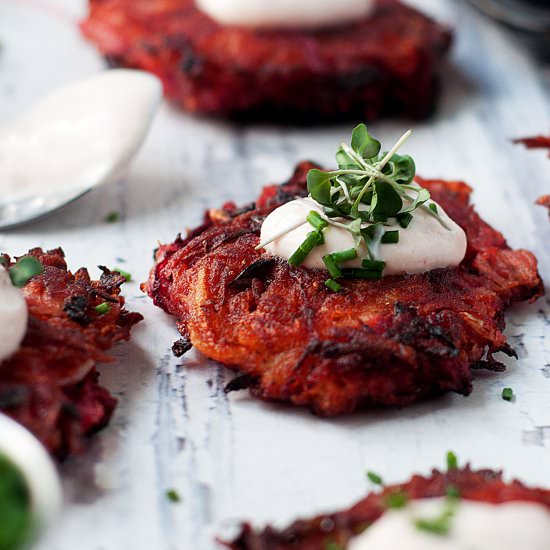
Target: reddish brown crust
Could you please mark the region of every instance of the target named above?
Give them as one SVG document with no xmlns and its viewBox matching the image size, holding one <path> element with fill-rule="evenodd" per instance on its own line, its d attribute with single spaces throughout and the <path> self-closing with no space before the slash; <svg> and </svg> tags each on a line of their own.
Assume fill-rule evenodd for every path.
<svg viewBox="0 0 550 550">
<path fill-rule="evenodd" d="M 69 272 L 61 248 L 45 252 L 39 248 L 29 251 L 44 265 L 44 273 L 31 279 L 23 289 L 29 309 L 29 320 L 27 332 L 20 348 L 11 358 L 0 363 L 0 410 L 16 419 L 34 433 L 52 453 L 62 456 L 79 451 L 82 447 L 84 437 L 107 424 L 117 401 L 97 383 L 98 376 L 94 366 L 99 362 L 109 362 L 113 359 L 106 353 L 116 342 L 129 339 L 131 327 L 141 320 L 143 316 L 124 310 L 124 299 L 120 294 L 120 287 L 125 279 L 118 274 L 105 269 L 100 281 L 92 281 L 86 269 L 81 268 L 74 275 Z M 111 308 L 106 314 L 100 315 L 94 311 L 94 306 L 107 301 Z"/>
<path fill-rule="evenodd" d="M 160 247 L 147 289 L 156 304 L 177 317 L 179 330 L 203 353 L 244 374 L 253 394 L 263 399 L 289 401 L 312 408 L 317 413 L 327 415 L 341 414 L 369 404 L 404 405 L 438 392 L 452 390 L 466 394 L 471 391 L 472 367 L 502 368 L 491 356 L 495 351 L 510 351 L 503 334 L 503 309 L 512 301 L 537 298 L 543 292 L 534 257 L 526 251 L 511 251 L 500 234 L 483 222 L 469 204 L 470 189 L 461 182 L 423 181 L 434 197 L 467 232 L 469 243 L 467 257 L 460 269 L 438 270 L 423 275 L 388 277 L 379 282 L 348 281 L 345 294 L 334 294 L 323 288 L 324 272 L 292 268 L 285 262 L 271 259 L 254 250 L 262 217 L 279 204 L 305 192 L 305 176 L 311 165 L 304 162 L 287 185 L 266 187 L 254 210 L 235 216 L 232 210 L 210 215 L 204 224 L 185 239 Z"/>
<path fill-rule="evenodd" d="M 451 44 L 451 32 L 445 27 L 437 24 L 417 11 L 394 0 L 380 0 L 376 13 L 352 26 L 315 32 L 303 31 L 262 31 L 220 26 L 194 6 L 193 0 L 90 0 L 90 15 L 81 25 L 84 33 L 113 64 L 145 69 L 162 78 L 167 96 L 188 110 L 203 113 L 260 115 L 280 118 L 281 115 L 314 119 L 340 118 L 345 115 L 371 120 L 385 114 L 403 114 L 422 118 L 432 112 L 438 91 L 437 76 L 439 65 Z"/>
<path fill-rule="evenodd" d="M 176 317 L 179 330 L 204 354 L 248 376 L 235 384 L 240 388 L 248 386 L 253 394 L 261 399 L 283 401 L 307 406 L 320 415 L 338 415 L 371 405 L 405 405 L 445 390 L 468 394 L 472 388 L 472 367 L 499 370 L 504 367 L 492 358 L 497 350 L 512 354 L 503 334 L 505 307 L 515 300 L 534 300 L 544 292 L 534 256 L 526 251 L 509 249 L 502 235 L 483 222 L 469 204 L 470 188 L 462 182 L 420 181 L 467 232 L 469 244 L 466 259 L 459 268 L 436 270 L 425 274 L 387 277 L 377 282 L 345 280 L 345 293 L 333 293 L 324 287 L 325 272 L 295 267 L 255 250 L 262 219 L 277 205 L 305 192 L 305 175 L 312 164 L 303 162 L 287 185 L 266 187 L 253 210 L 240 214 L 234 210 L 217 212 L 187 238 L 159 248 L 146 290 L 158 305 Z"/>
<path fill-rule="evenodd" d="M 515 139 L 513 143 L 524 144 L 527 148 L 532 149 L 550 149 L 550 137 L 540 135 L 540 136 L 525 138 Z M 550 151 L 549 154 L 550 157 Z"/>
<path fill-rule="evenodd" d="M 501 473 L 490 470 L 473 471 L 467 466 L 464 470 L 454 470 L 444 473 L 434 470 L 429 478 L 417 475 L 407 483 L 388 487 L 379 493 L 372 493 L 351 508 L 342 512 L 319 516 L 310 520 L 300 520 L 283 530 L 278 530 L 268 527 L 260 531 L 254 531 L 249 524 L 243 525 L 240 535 L 226 546 L 234 550 L 318 550 L 326 548 L 333 543 L 345 548 L 352 537 L 380 518 L 386 509 L 388 496 L 397 492 L 405 492 L 411 500 L 426 498 L 442 497 L 446 495 L 447 487 L 452 486 L 458 488 L 461 498 L 485 503 L 500 504 L 511 502 L 529 502 L 541 504 L 550 510 L 550 490 L 529 488 L 518 481 L 504 483 Z"/>
</svg>

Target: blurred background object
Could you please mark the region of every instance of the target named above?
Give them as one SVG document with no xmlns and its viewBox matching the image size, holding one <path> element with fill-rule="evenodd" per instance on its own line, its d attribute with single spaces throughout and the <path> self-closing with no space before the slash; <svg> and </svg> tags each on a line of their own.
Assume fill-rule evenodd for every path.
<svg viewBox="0 0 550 550">
<path fill-rule="evenodd" d="M 546 60 L 550 61 L 550 0 L 471 0 L 469 1 L 486 14 L 519 33 L 540 56 Z"/>
</svg>

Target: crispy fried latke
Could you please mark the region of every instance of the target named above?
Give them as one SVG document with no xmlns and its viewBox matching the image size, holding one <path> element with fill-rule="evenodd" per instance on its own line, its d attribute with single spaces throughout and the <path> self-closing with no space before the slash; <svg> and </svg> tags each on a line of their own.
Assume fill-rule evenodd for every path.
<svg viewBox="0 0 550 550">
<path fill-rule="evenodd" d="M 189 111 L 254 118 L 311 122 L 348 117 L 372 120 L 384 115 L 402 114 L 413 117 L 425 117 L 433 111 L 439 90 L 438 75 L 440 65 L 451 45 L 451 31 L 416 10 L 394 0 L 380 0 L 373 14 L 351 25 L 316 31 L 265 31 L 221 26 L 196 8 L 193 0 L 89 0 L 89 16 L 81 25 L 84 34 L 95 43 L 112 65 L 143 69 L 154 73 L 163 80 L 166 95 Z"/>
<path fill-rule="evenodd" d="M 120 294 L 120 287 L 125 281 L 124 277 L 105 268 L 99 281 L 92 281 L 86 269 L 81 268 L 74 274 L 68 271 L 62 250 L 58 249 L 45 252 L 39 247 L 28 252 L 40 260 L 45 269 L 43 273 L 30 279 L 22 289 L 29 307 L 29 319 L 27 332 L 19 349 L 12 357 L 0 363 L 0 410 L 27 427 L 53 453 L 61 457 L 81 450 L 85 436 L 107 425 L 117 401 L 98 382 L 97 363 L 113 361 L 107 352 L 116 342 L 129 339 L 131 328 L 143 318 L 140 314 L 128 312 L 124 307 L 124 299 Z M 105 302 L 109 304 L 109 310 L 103 314 L 96 312 L 94 307 Z"/>
<path fill-rule="evenodd" d="M 504 336 L 504 309 L 514 301 L 534 300 L 544 293 L 535 257 L 525 250 L 510 250 L 501 234 L 480 219 L 469 202 L 471 190 L 464 182 L 417 179 L 468 234 L 467 256 L 459 267 L 412 275 L 388 276 L 379 281 L 344 280 L 344 293 L 335 293 L 325 288 L 326 271 L 296 267 L 256 249 L 263 218 L 281 203 L 306 194 L 306 174 L 313 164 L 301 163 L 289 183 L 266 187 L 256 204 L 240 209 L 228 203 L 223 210 L 208 212 L 204 224 L 188 235 L 158 249 L 149 281 L 144 287 L 157 305 L 176 317 L 178 329 L 200 352 L 245 376 L 231 383 L 227 390 L 248 388 L 255 397 L 272 401 L 287 401 L 307 407 L 319 415 L 332 416 L 375 405 L 402 406 L 450 390 L 467 396 L 472 390 L 473 369 L 504 370 L 504 366 L 492 356 L 498 351 L 514 355 Z"/>
<path fill-rule="evenodd" d="M 550 491 L 527 487 L 518 481 L 504 482 L 501 473 L 490 470 L 472 470 L 468 466 L 464 469 L 454 469 L 444 473 L 434 470 L 429 478 L 416 475 L 408 482 L 404 484 L 389 486 L 379 493 L 372 493 L 351 508 L 342 512 L 324 515 L 308 520 L 298 520 L 283 531 L 269 527 L 257 532 L 248 524 L 243 525 L 240 535 L 226 546 L 234 550 L 317 550 L 329 548 L 331 543 L 336 547 L 344 549 L 353 537 L 362 532 L 381 517 L 388 508 L 388 501 L 394 494 L 405 495 L 411 500 L 446 496 L 449 487 L 453 487 L 460 495 L 461 499 L 494 504 L 502 504 L 512 502 L 525 502 L 541 504 L 550 510 Z"/>
</svg>

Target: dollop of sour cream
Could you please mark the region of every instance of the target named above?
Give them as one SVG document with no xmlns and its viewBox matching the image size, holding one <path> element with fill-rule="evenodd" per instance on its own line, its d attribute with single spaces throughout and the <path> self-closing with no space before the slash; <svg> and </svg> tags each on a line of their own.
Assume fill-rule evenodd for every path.
<svg viewBox="0 0 550 550">
<path fill-rule="evenodd" d="M 372 10 L 375 4 L 375 0 L 196 0 L 197 6 L 214 20 L 223 25 L 230 25 L 260 28 L 315 28 L 339 25 L 349 23 L 366 17 Z"/>
<path fill-rule="evenodd" d="M 399 242 L 395 244 L 380 244 L 377 258 L 386 262 L 384 275 L 408 273 L 412 274 L 459 265 L 466 253 L 467 239 L 463 230 L 447 214 L 441 206 L 437 205 L 439 216 L 448 228 L 444 227 L 437 218 L 419 208 L 414 211 L 412 220 L 407 228 L 395 227 L 387 228 L 393 230 L 399 229 Z M 266 242 L 278 234 L 286 227 L 291 227 L 306 219 L 307 214 L 312 210 L 323 213 L 322 206 L 309 197 L 294 200 L 282 205 L 269 214 L 262 224 L 260 241 Z M 330 225 L 323 232 L 325 243 L 314 248 L 301 265 L 310 268 L 327 269 L 322 259 L 325 255 L 350 249 L 355 247 L 353 235 L 344 229 Z M 314 228 L 306 222 L 298 227 L 282 235 L 265 246 L 265 250 L 271 254 L 288 260 Z M 362 259 L 369 257 L 366 247 L 363 242 L 358 249 L 358 258 L 344 263 L 344 267 L 360 267 Z"/>
<path fill-rule="evenodd" d="M 448 535 L 438 535 L 420 530 L 415 525 L 415 519 L 431 519 L 440 515 L 445 506 L 444 499 L 427 499 L 413 502 L 404 509 L 388 511 L 366 531 L 353 539 L 348 546 L 349 550 L 514 550 L 522 549 L 535 550 L 548 550 L 550 538 L 550 512 L 542 505 L 518 502 L 497 505 L 464 500 L 460 501 L 451 520 L 451 528 Z"/>
<path fill-rule="evenodd" d="M 22 292 L 17 288 L 13 286 L 8 271 L 2 266 L 0 266 L 0 362 L 10 357 L 19 347 L 27 330 L 28 310 L 26 301 Z"/>
<path fill-rule="evenodd" d="M 106 71 L 94 77 L 64 87 L 54 92 L 28 112 L 0 127 L 0 203 L 45 195 L 70 190 L 83 191 L 102 183 L 106 183 L 122 176 L 130 161 L 144 140 L 162 96 L 162 86 L 157 78 L 145 72 L 124 69 Z"/>
</svg>

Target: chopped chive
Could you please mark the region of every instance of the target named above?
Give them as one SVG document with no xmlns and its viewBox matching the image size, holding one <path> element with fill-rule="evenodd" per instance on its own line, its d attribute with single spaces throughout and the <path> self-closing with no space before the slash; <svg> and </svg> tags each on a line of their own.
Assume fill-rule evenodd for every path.
<svg viewBox="0 0 550 550">
<path fill-rule="evenodd" d="M 391 231 L 386 231 L 382 237 L 381 239 L 381 243 L 386 244 L 397 244 L 399 241 L 399 232 L 398 230 L 395 230 Z"/>
<path fill-rule="evenodd" d="M 355 259 L 357 256 L 357 250 L 354 248 L 352 248 L 347 250 L 339 252 L 333 253 L 332 256 L 335 262 L 338 264 Z"/>
<path fill-rule="evenodd" d="M 99 315 L 103 315 L 110 311 L 110 304 L 106 302 L 104 302 L 94 307 L 94 309 Z"/>
<path fill-rule="evenodd" d="M 329 279 L 324 282 L 325 286 L 334 292 L 338 292 L 342 290 L 342 285 L 339 284 L 339 283 L 332 279 Z"/>
<path fill-rule="evenodd" d="M 374 472 L 370 471 L 366 473 L 368 478 L 373 484 L 379 485 L 383 485 L 383 481 L 381 477 L 377 474 Z"/>
<path fill-rule="evenodd" d="M 9 274 L 13 285 L 19 288 L 23 287 L 32 277 L 43 273 L 44 269 L 41 263 L 36 257 L 29 255 L 21 257 L 17 260 L 16 264 L 9 269 Z"/>
<path fill-rule="evenodd" d="M 115 223 L 119 221 L 121 216 L 119 212 L 115 211 L 111 211 L 111 212 L 107 214 L 104 218 L 104 222 L 107 223 Z"/>
<path fill-rule="evenodd" d="M 507 387 L 502 390 L 502 399 L 509 402 L 513 401 L 515 396 L 512 388 Z"/>
<path fill-rule="evenodd" d="M 304 241 L 288 260 L 290 264 L 295 267 L 301 265 L 312 250 L 318 245 L 322 243 L 323 239 L 321 232 L 316 230 L 309 233 Z"/>
<path fill-rule="evenodd" d="M 430 203 L 428 206 L 429 209 L 436 214 L 438 214 L 438 209 L 436 204 L 434 203 Z"/>
<path fill-rule="evenodd" d="M 342 270 L 343 277 L 348 278 L 354 278 L 368 280 L 380 280 L 382 277 L 382 270 L 377 270 L 358 268 L 348 268 Z"/>
<path fill-rule="evenodd" d="M 402 228 L 407 228 L 411 221 L 412 221 L 413 217 L 409 212 L 405 212 L 397 215 L 396 218 L 399 224 Z"/>
<path fill-rule="evenodd" d="M 320 216 L 318 212 L 312 210 L 307 215 L 306 219 L 316 230 L 321 231 L 327 227 L 328 223 Z"/>
<path fill-rule="evenodd" d="M 447 497 L 457 499 L 455 498 L 460 498 L 460 492 L 458 488 L 454 485 L 448 485 L 446 488 L 446 495 Z"/>
<path fill-rule="evenodd" d="M 447 468 L 449 471 L 458 469 L 458 460 L 456 454 L 451 451 L 449 451 L 446 458 L 447 462 Z"/>
<path fill-rule="evenodd" d="M 115 272 L 119 272 L 118 273 L 125 278 L 126 282 L 130 282 L 132 278 L 131 274 L 130 273 L 125 271 L 118 267 L 116 267 L 112 270 Z"/>
<path fill-rule="evenodd" d="M 408 495 L 405 491 L 401 490 L 397 490 L 387 495 L 386 500 L 386 507 L 393 509 L 399 509 L 405 507 L 407 504 L 409 499 Z"/>
<path fill-rule="evenodd" d="M 342 272 L 334 258 L 334 254 L 324 255 L 322 259 L 330 275 L 333 279 L 337 279 L 342 277 Z"/>
<path fill-rule="evenodd" d="M 425 531 L 435 535 L 442 536 L 448 535 L 451 528 L 451 524 L 450 520 L 452 516 L 444 513 L 440 516 L 435 518 L 429 518 L 417 519 L 413 522 L 418 530 Z"/>
<path fill-rule="evenodd" d="M 375 271 L 382 271 L 385 267 L 385 261 L 364 259 L 362 262 L 362 268 Z"/>
<path fill-rule="evenodd" d="M 174 489 L 170 489 L 166 491 L 166 498 L 172 502 L 176 503 L 181 501 L 181 498 L 178 492 Z"/>
</svg>

